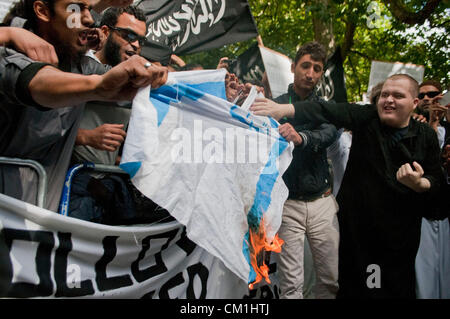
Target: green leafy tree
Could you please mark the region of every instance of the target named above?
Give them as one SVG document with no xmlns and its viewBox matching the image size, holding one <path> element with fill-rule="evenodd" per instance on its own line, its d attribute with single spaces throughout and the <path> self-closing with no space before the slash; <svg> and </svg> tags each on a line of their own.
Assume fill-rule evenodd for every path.
<svg viewBox="0 0 450 319">
<path fill-rule="evenodd" d="M 449 0 L 361 0 L 357 1 L 335 0 L 298 1 L 288 0 L 248 0 L 261 37 L 265 46 L 293 57 L 299 45 L 312 40 L 320 41 L 331 54 L 339 46 L 343 57 L 348 97 L 350 101 L 359 101 L 367 90 L 372 60 L 419 64 L 425 66 L 425 78 L 437 79 L 447 88 L 450 84 L 450 42 L 449 38 L 450 20 Z M 232 58 L 238 56 L 257 40 L 253 39 L 245 42 L 228 45 L 222 48 L 185 57 L 186 62 L 199 63 L 208 68 L 215 68 L 220 58 L 226 56 Z"/>
</svg>

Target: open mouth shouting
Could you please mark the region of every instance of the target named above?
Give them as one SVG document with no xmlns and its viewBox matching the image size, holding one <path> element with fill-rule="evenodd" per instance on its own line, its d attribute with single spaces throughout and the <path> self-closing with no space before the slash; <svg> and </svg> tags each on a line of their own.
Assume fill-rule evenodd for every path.
<svg viewBox="0 0 450 319">
<path fill-rule="evenodd" d="M 78 43 L 82 46 L 87 46 L 89 42 L 93 40 L 94 37 L 98 37 L 98 35 L 96 33 L 95 29 L 84 29 L 78 33 Z"/>
<path fill-rule="evenodd" d="M 128 51 L 125 51 L 126 56 L 127 54 L 127 58 L 128 58 L 136 54 L 136 52 L 134 51 L 127 50 Z"/>
<path fill-rule="evenodd" d="M 78 36 L 78 40 L 79 44 L 83 45 L 87 45 L 88 41 L 88 30 L 84 30 L 80 32 L 79 32 Z"/>
</svg>

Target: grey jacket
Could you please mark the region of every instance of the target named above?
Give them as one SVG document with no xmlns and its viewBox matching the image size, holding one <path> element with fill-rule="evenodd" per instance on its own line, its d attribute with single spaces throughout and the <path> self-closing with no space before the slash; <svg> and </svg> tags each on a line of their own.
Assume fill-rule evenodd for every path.
<svg viewBox="0 0 450 319">
<path fill-rule="evenodd" d="M 62 188 L 83 109 L 85 104 L 75 106 L 50 109 L 43 107 L 34 102 L 28 90 L 29 83 L 35 75 L 45 64 L 36 62 L 22 54 L 10 49 L 0 48 L 0 111 L 2 124 L 0 128 L 0 156 L 12 157 L 35 160 L 44 166 L 47 173 L 48 181 L 47 204 L 45 208 L 56 211 L 58 207 Z M 36 196 L 36 175 L 28 169 L 2 165 L 0 169 L 0 192 L 13 197 L 35 204 Z M 104 74 L 107 69 L 103 65 L 96 63 L 90 63 L 88 59 L 83 59 L 79 64 L 71 63 L 66 63 L 65 71 L 83 74 Z M 60 65 L 64 64 L 60 58 Z"/>
</svg>

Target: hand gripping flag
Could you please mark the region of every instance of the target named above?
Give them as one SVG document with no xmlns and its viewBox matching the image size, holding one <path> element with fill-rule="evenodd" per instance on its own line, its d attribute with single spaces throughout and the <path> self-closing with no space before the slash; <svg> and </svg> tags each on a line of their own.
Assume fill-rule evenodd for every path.
<svg viewBox="0 0 450 319">
<path fill-rule="evenodd" d="M 188 237 L 213 255 L 221 259 L 228 268 L 248 283 L 253 283 L 267 277 L 267 269 L 263 263 L 265 250 L 279 250 L 280 242 L 276 235 L 280 225 L 283 205 L 288 195 L 288 190 L 281 177 L 291 162 L 293 145 L 279 135 L 277 122 L 270 118 L 255 116 L 243 108 L 228 102 L 225 95 L 225 70 L 207 70 L 169 73 L 169 79 L 165 85 L 156 90 L 142 89 L 134 99 L 129 127 L 120 166 L 130 174 L 133 184 L 146 196 L 165 209 L 187 228 Z M 256 94 L 250 94 L 248 99 L 254 99 Z M 252 101 L 246 101 L 247 106 Z"/>
</svg>

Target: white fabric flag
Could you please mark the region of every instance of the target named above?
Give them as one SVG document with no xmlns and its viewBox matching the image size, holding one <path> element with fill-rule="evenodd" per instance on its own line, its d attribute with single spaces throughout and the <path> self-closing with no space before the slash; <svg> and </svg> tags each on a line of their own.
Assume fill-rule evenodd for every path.
<svg viewBox="0 0 450 319">
<path fill-rule="evenodd" d="M 170 72 L 168 82 L 158 90 L 142 89 L 134 99 L 129 127 L 120 166 L 130 174 L 133 183 L 143 194 L 168 211 L 181 223 L 186 226 L 188 237 L 211 254 L 221 259 L 228 268 L 245 281 L 253 282 L 256 276 L 255 269 L 250 264 L 250 252 L 252 248 L 248 240 L 250 229 L 258 230 L 263 223 L 268 243 L 273 239 L 280 226 L 283 205 L 288 195 L 288 190 L 281 177 L 291 162 L 293 145 L 280 136 L 277 128 L 279 124 L 271 118 L 255 116 L 246 110 L 226 101 L 224 81 L 226 70 Z"/>
</svg>

